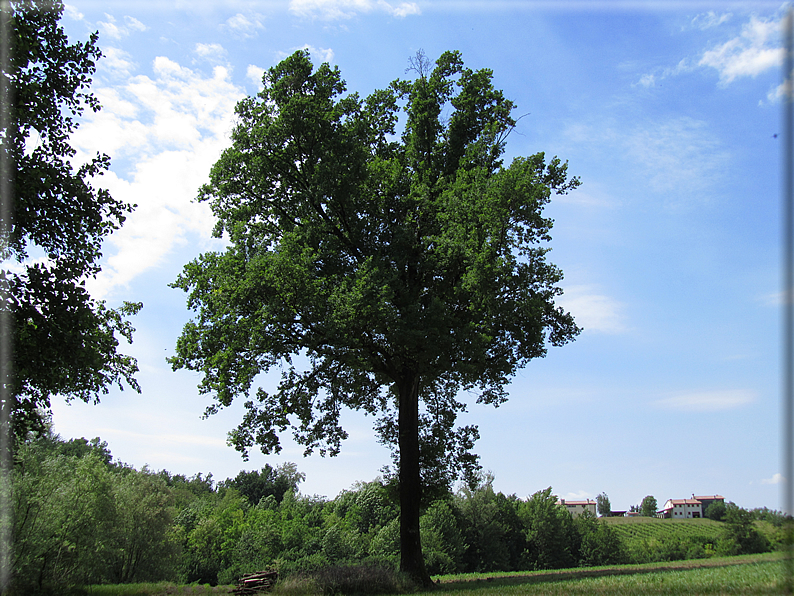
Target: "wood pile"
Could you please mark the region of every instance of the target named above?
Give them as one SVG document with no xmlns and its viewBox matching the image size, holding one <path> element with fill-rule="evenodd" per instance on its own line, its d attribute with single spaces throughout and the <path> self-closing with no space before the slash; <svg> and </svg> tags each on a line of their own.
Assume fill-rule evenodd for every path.
<svg viewBox="0 0 794 596">
<path fill-rule="evenodd" d="M 278 578 L 278 572 L 274 570 L 273 571 L 259 572 L 245 575 L 241 577 L 236 588 L 231 591 L 231 593 L 240 596 L 251 596 L 271 590 L 275 584 Z"/>
</svg>

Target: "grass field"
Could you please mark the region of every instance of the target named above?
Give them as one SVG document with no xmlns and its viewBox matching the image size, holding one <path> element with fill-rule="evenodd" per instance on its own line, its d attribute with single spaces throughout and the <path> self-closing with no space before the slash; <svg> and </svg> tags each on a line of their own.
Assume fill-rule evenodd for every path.
<svg viewBox="0 0 794 596">
<path fill-rule="evenodd" d="M 767 554 L 669 563 L 563 570 L 527 573 L 475 574 L 439 577 L 440 582 L 434 591 L 418 592 L 415 596 L 429 596 L 433 594 L 449 594 L 455 596 L 488 596 L 502 594 L 521 596 L 561 596 L 565 595 L 630 596 L 639 594 L 655 596 L 697 596 L 729 594 L 778 594 L 782 593 L 783 565 L 780 553 Z M 158 596 L 228 594 L 232 586 L 180 586 L 162 583 L 118 586 L 93 586 L 85 592 L 91 596 Z M 295 596 L 312 596 L 312 592 L 275 589 L 275 594 Z"/>
<path fill-rule="evenodd" d="M 554 596 L 589 594 L 605 596 L 654 595 L 693 596 L 727 594 L 781 594 L 783 582 L 783 565 L 780 553 L 668 563 L 566 570 L 520 574 L 446 577 L 435 591 L 419 593 L 424 596 L 441 593 L 450 593 L 456 596 L 487 596 L 501 594 L 536 596 Z"/>
</svg>

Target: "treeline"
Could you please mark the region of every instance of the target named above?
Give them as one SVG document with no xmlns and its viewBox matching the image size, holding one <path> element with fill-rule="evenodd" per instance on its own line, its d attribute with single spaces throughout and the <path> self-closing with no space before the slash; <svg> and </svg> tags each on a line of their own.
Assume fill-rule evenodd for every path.
<svg viewBox="0 0 794 596">
<path fill-rule="evenodd" d="M 303 478 L 293 463 L 241 474 L 216 484 L 210 476 L 185 477 L 164 471 L 138 470 L 113 459 L 104 441 L 64 440 L 50 433 L 17 447 L 13 473 L 14 532 L 13 583 L 15 593 L 49 592 L 73 585 L 169 580 L 184 583 L 232 584 L 241 574 L 275 566 L 283 574 L 320 569 L 331 565 L 374 564 L 396 566 L 399 554 L 399 523 L 395 488 L 378 480 L 358 484 L 331 500 L 299 494 L 298 487 Z M 451 493 L 427 505 L 421 518 L 422 545 L 430 574 L 548 569 L 623 563 L 654 558 L 647 547 L 632 553 L 614 528 L 590 515 L 573 519 L 548 488 L 525 500 L 493 491 L 492 478 L 484 477 L 479 487 Z M 696 552 L 689 548 L 657 548 L 663 558 L 761 552 L 773 546 L 753 525 L 754 513 L 729 506 L 724 536 Z"/>
</svg>

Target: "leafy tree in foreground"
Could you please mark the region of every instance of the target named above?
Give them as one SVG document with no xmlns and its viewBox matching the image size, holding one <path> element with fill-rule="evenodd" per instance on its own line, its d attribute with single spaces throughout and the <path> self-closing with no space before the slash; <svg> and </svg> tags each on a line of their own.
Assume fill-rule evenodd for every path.
<svg viewBox="0 0 794 596">
<path fill-rule="evenodd" d="M 601 494 L 597 495 L 596 499 L 597 507 L 597 511 L 599 516 L 606 517 L 610 515 L 611 511 L 611 504 L 607 494 L 603 491 Z"/>
<path fill-rule="evenodd" d="M 101 243 L 108 234 L 121 226 L 132 207 L 112 198 L 106 190 L 92 187 L 91 178 L 101 174 L 109 167 L 109 156 L 98 155 L 75 170 L 70 160 L 76 155 L 68 139 L 77 127 L 75 120 L 86 108 L 100 110 L 98 101 L 88 90 L 100 53 L 95 32 L 86 43 L 69 44 L 59 22 L 64 7 L 60 0 L 14 0 L 1 4 L 9 20 L 10 66 L 0 73 L 0 82 L 7 91 L 8 122 L 0 132 L 0 156 L 8 169 L 10 196 L 1 197 L 7 206 L 11 201 L 10 219 L 0 222 L 0 258 L 22 264 L 11 267 L 5 263 L 0 273 L 0 287 L 5 298 L 1 305 L 12 317 L 13 375 L 10 381 L 10 411 L 15 434 L 22 438 L 31 429 L 43 429 L 41 413 L 49 410 L 51 396 L 57 394 L 93 402 L 112 385 L 125 382 L 138 391 L 134 375 L 138 368 L 135 359 L 119 354 L 117 334 L 131 341 L 132 327 L 123 317 L 137 313 L 142 304 L 126 303 L 116 311 L 92 299 L 84 287 L 85 279 L 98 273 Z"/>
<path fill-rule="evenodd" d="M 648 495 L 642 500 L 639 511 L 641 515 L 647 517 L 654 517 L 657 511 L 657 501 L 655 497 Z"/>
<path fill-rule="evenodd" d="M 246 415 L 229 440 L 245 454 L 256 443 L 265 454 L 280 451 L 279 433 L 293 425 L 297 442 L 335 456 L 346 434 L 339 424 L 340 411 L 346 407 L 381 416 L 377 425 L 382 441 L 397 450 L 400 500 L 401 569 L 424 584 L 430 581 L 422 560 L 419 523 L 422 486 L 448 482 L 457 474 L 472 474 L 478 467 L 472 449 L 477 427 L 455 428 L 457 415 L 466 408 L 457 398 L 462 391 L 477 392 L 479 402 L 498 405 L 506 399 L 505 387 L 516 370 L 546 353 L 548 343 L 560 347 L 579 333 L 571 315 L 554 305 L 563 273 L 545 259 L 552 221 L 541 214 L 553 191 L 563 194 L 580 183 L 556 157 L 547 163 L 542 152 L 504 167 L 501 159 L 507 135 L 515 125 L 513 106 L 491 83 L 492 71 L 465 69 L 458 52 L 446 52 L 432 69 L 421 52 L 413 63 L 416 79 L 397 81 L 363 99 L 355 94 L 341 97 L 346 88 L 338 70 L 324 64 L 315 70 L 306 52 L 298 52 L 265 73 L 263 92 L 239 102 L 232 144 L 215 165 L 198 199 L 208 201 L 218 220 L 215 235 L 228 234 L 230 245 L 224 253 L 206 253 L 186 266 L 174 285 L 189 293 L 188 305 L 199 313 L 182 331 L 171 366 L 203 372 L 200 390 L 216 397 L 209 414 L 245 395 Z M 255 376 L 280 365 L 283 378 L 274 393 L 259 388 L 250 396 Z M 403 133 L 394 135 L 401 109 L 407 116 Z"/>
</svg>

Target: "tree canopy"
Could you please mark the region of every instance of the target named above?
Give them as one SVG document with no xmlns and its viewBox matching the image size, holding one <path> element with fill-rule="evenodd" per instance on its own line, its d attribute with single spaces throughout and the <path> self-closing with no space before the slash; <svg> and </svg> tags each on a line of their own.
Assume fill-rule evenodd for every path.
<svg viewBox="0 0 794 596">
<path fill-rule="evenodd" d="M 607 494 L 603 491 L 601 494 L 597 495 L 596 499 L 598 516 L 607 517 L 611 514 L 611 504 Z"/>
<path fill-rule="evenodd" d="M 88 89 L 101 53 L 97 45 L 98 33 L 91 34 L 88 41 L 70 44 L 59 23 L 64 8 L 61 0 L 14 0 L 2 4 L 9 54 L 1 73 L 3 112 L 0 151 L 4 179 L 2 200 L 5 207 L 0 215 L 0 254 L 3 260 L 0 281 L 3 298 L 1 308 L 11 316 L 12 374 L 7 382 L 13 431 L 19 437 L 34 428 L 42 429 L 42 413 L 49 409 L 51 395 L 95 401 L 112 385 L 138 387 L 134 377 L 137 367 L 135 359 L 118 353 L 119 336 L 131 341 L 132 328 L 125 317 L 139 311 L 141 303 L 126 303 L 118 309 L 109 309 L 104 302 L 94 300 L 85 289 L 85 280 L 99 272 L 102 240 L 120 227 L 133 207 L 111 197 L 107 190 L 95 187 L 91 180 L 109 168 L 109 156 L 99 154 L 77 167 L 71 162 L 76 153 L 68 139 L 78 126 L 76 119 L 86 110 L 100 110 L 99 102 Z"/>
<path fill-rule="evenodd" d="M 200 391 L 215 397 L 208 414 L 244 397 L 246 414 L 229 439 L 244 455 L 255 444 L 266 454 L 280 451 L 279 433 L 292 426 L 296 441 L 323 454 L 336 455 L 346 434 L 338 421 L 343 407 L 379 416 L 376 426 L 383 443 L 395 448 L 401 508 L 401 568 L 419 580 L 429 581 L 422 561 L 418 522 L 422 488 L 477 472 L 477 457 L 470 451 L 477 436 L 477 426 L 455 427 L 458 414 L 466 410 L 460 392 L 476 393 L 478 402 L 499 405 L 507 398 L 505 387 L 519 367 L 574 339 L 579 331 L 571 315 L 555 304 L 562 272 L 547 260 L 552 220 L 542 215 L 552 193 L 566 193 L 580 183 L 567 175 L 567 164 L 540 153 L 503 165 L 506 138 L 515 125 L 513 103 L 492 85 L 492 71 L 465 69 L 459 52 L 446 52 L 433 65 L 420 53 L 412 62 L 415 79 L 396 81 L 362 99 L 357 93 L 348 94 L 338 69 L 324 64 L 315 69 L 306 51 L 298 51 L 265 73 L 261 93 L 238 102 L 231 144 L 211 170 L 209 183 L 200 189 L 199 200 L 208 201 L 217 219 L 215 236 L 229 236 L 226 251 L 205 253 L 187 265 L 173 286 L 184 289 L 197 316 L 185 325 L 171 365 L 202 372 Z M 257 376 L 275 367 L 283 371 L 275 391 L 253 388 Z M 395 131 L 402 116 L 405 128 Z"/>
<path fill-rule="evenodd" d="M 657 502 L 656 498 L 651 495 L 647 495 L 641 503 L 639 511 L 642 516 L 651 517 L 655 517 L 657 510 Z"/>
</svg>

